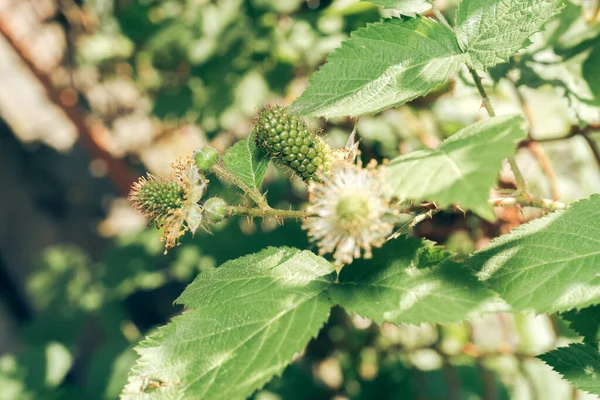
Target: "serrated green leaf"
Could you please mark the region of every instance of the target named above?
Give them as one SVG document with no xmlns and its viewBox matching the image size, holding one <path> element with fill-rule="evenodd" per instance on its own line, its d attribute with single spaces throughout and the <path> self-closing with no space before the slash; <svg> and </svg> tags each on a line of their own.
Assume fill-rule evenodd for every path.
<svg viewBox="0 0 600 400">
<path fill-rule="evenodd" d="M 572 344 L 566 347 L 562 347 L 538 356 L 538 358 L 545 362 L 572 384 L 579 389 L 594 394 L 600 394 L 600 354 L 597 348 L 586 344 Z"/>
<path fill-rule="evenodd" d="M 258 253 L 227 262 L 217 269 L 202 273 L 186 289 L 177 301 L 190 309 L 140 343 L 136 348 L 140 358 L 131 373 L 122 399 L 147 399 L 196 398 L 205 400 L 214 399 L 244 399 L 266 383 L 275 375 L 280 374 L 295 354 L 301 351 L 311 338 L 315 336 L 329 315 L 330 303 L 325 291 L 332 281 L 333 269 L 329 262 L 309 252 L 290 248 L 268 248 Z"/>
<path fill-rule="evenodd" d="M 521 127 L 523 120 L 520 116 L 498 116 L 475 124 L 463 129 L 443 142 L 438 149 L 427 149 L 407 154 L 391 161 L 387 167 L 390 184 L 394 193 L 401 198 L 419 201 L 425 200 L 435 201 L 438 206 L 443 207 L 455 204 L 466 210 L 472 210 L 487 220 L 495 220 L 495 215 L 489 201 L 489 191 L 496 181 L 503 159 L 514 154 L 516 150 L 516 143 L 525 138 L 526 133 Z"/>
<path fill-rule="evenodd" d="M 331 117 L 338 116 L 351 116 L 369 113 L 375 113 L 387 108 L 400 105 L 412 99 L 425 94 L 444 82 L 458 70 L 465 57 L 461 52 L 455 37 L 450 29 L 428 18 L 418 16 L 414 18 L 407 17 L 385 20 L 355 31 L 342 45 L 328 57 L 328 63 L 312 76 L 309 87 L 291 106 L 293 111 L 308 115 Z"/>
<path fill-rule="evenodd" d="M 510 234 L 504 235 L 492 241 L 488 246 L 472 255 L 466 262 L 469 267 L 479 271 L 478 276 L 483 280 L 517 311 L 533 311 L 539 313 L 559 312 L 600 303 L 600 195 L 594 195 L 588 199 L 575 203 L 566 210 L 553 213 L 516 228 Z"/>
<path fill-rule="evenodd" d="M 226 168 L 228 169 L 241 179 L 244 183 L 253 188 L 258 189 L 262 183 L 269 162 L 269 158 L 266 154 L 263 149 L 257 147 L 252 134 L 249 139 L 245 139 L 238 142 L 233 146 L 227 149 L 223 157 L 223 162 Z"/>
<path fill-rule="evenodd" d="M 596 305 L 596 306 L 589 307 L 579 310 L 572 310 L 565 313 L 561 314 L 562 319 L 568 321 L 570 328 L 583 337 L 585 342 L 597 344 L 600 339 L 600 306 Z"/>
<path fill-rule="evenodd" d="M 404 14 L 409 13 L 409 14 L 416 13 L 422 13 L 431 9 L 432 7 L 432 0 L 362 0 L 362 1 L 376 4 L 382 6 L 387 9 L 394 9 Z"/>
<path fill-rule="evenodd" d="M 493 295 L 459 263 L 451 261 L 449 253 L 441 252 L 440 248 L 420 239 L 410 238 L 401 238 L 389 243 L 381 249 L 375 252 L 372 260 L 356 260 L 353 264 L 343 267 L 339 277 L 339 284 L 331 285 L 329 292 L 332 300 L 347 310 L 372 319 L 379 323 L 385 322 L 419 324 L 424 322 L 433 323 L 443 323 L 459 321 L 480 310 L 482 303 Z"/>
<path fill-rule="evenodd" d="M 512 55 L 529 44 L 528 38 L 533 34 L 541 29 L 544 24 L 560 11 L 564 0 L 462 0 L 457 11 L 456 36 L 462 50 L 469 54 L 471 64 L 478 69 L 484 69 L 506 61 Z"/>
</svg>

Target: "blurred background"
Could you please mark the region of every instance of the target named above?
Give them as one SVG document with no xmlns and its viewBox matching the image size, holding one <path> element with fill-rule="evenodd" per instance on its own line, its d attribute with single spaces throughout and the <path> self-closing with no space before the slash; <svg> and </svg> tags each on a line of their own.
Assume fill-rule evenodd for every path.
<svg viewBox="0 0 600 400">
<path fill-rule="evenodd" d="M 126 199 L 131 183 L 147 172 L 168 176 L 173 159 L 208 144 L 222 151 L 251 132 L 253 115 L 266 103 L 290 104 L 305 88 L 310 76 L 353 30 L 397 13 L 355 0 L 0 0 L 0 399 L 117 399 L 136 356 L 131 349 L 143 336 L 182 310 L 172 302 L 198 273 L 269 245 L 288 245 L 313 249 L 295 221 L 279 226 L 273 221 L 232 219 L 209 234 L 183 238 L 183 245 L 164 256 L 159 233 L 131 209 Z M 304 354 L 279 378 L 253 396 L 257 399 L 502 399 L 561 399 L 592 398 L 574 390 L 533 356 L 576 336 L 568 327 L 568 316 L 494 315 L 473 322 L 442 326 L 378 326 L 334 308 L 330 321 Z M 535 195 L 570 202 L 600 190 L 598 136 L 594 132 L 600 128 L 600 51 L 597 1 L 573 1 L 526 52 L 495 68 L 486 78 L 498 113 L 522 112 L 530 120 L 530 138 L 522 143 L 517 157 Z M 357 121 L 363 159 L 383 159 L 434 146 L 461 128 L 483 117 L 479 96 L 463 72 L 448 84 L 409 104 Z M 448 246 L 461 257 L 540 213 L 535 210 L 502 209 L 497 224 L 488 224 L 473 214 L 441 213 L 421 224 L 416 233 Z M 307 197 L 303 183 L 271 164 L 264 185 L 271 203 L 279 207 L 300 207 Z M 343 146 L 356 121 L 349 119 L 309 120 L 334 148 Z M 240 200 L 237 192 L 213 179 L 210 191 L 233 203 Z M 457 0 L 435 2 L 452 21 Z M 500 174 L 500 188 L 515 188 L 507 168 Z"/>
</svg>

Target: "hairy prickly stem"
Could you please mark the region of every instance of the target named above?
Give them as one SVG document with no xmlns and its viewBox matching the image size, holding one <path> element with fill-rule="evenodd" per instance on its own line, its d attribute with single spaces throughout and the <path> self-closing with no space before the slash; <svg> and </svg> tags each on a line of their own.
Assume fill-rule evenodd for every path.
<svg viewBox="0 0 600 400">
<path fill-rule="evenodd" d="M 326 173 L 331 167 L 333 160 L 332 150 L 316 133 L 312 131 L 301 117 L 288 111 L 279 105 L 262 110 L 257 118 L 255 128 L 257 145 L 265 149 L 270 156 L 277 159 L 290 168 L 304 180 L 317 180 L 318 173 Z"/>
</svg>

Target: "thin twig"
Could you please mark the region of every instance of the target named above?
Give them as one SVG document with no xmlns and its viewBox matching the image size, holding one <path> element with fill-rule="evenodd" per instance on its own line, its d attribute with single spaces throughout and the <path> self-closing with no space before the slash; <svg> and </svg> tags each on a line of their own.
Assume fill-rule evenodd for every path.
<svg viewBox="0 0 600 400">
<path fill-rule="evenodd" d="M 590 134 L 594 132 L 600 131 L 600 123 L 591 123 L 582 128 L 582 127 L 576 125 L 572 126 L 568 134 L 564 136 L 545 138 L 535 138 L 531 137 L 519 143 L 519 147 L 529 147 L 531 143 L 545 143 L 566 140 L 580 135 L 586 141 L 599 168 L 600 168 L 600 148 L 597 142 Z"/>
<path fill-rule="evenodd" d="M 482 83 L 481 78 L 473 67 L 468 66 L 468 69 L 472 77 L 476 87 L 481 97 L 483 102 L 483 106 L 484 106 L 489 116 L 491 117 L 496 115 L 492 105 L 489 97 Z"/>
<path fill-rule="evenodd" d="M 517 206 L 524 207 L 533 207 L 542 209 L 548 211 L 555 211 L 565 209 L 567 208 L 567 205 L 559 201 L 553 200 L 535 198 L 527 199 L 516 197 L 505 197 L 501 198 L 494 198 L 490 199 L 490 203 L 495 207 L 513 207 Z"/>
<path fill-rule="evenodd" d="M 489 116 L 492 117 L 496 115 L 492 105 L 489 97 L 482 83 L 481 77 L 477 73 L 475 69 L 468 64 L 468 69 L 471 75 L 479 93 L 482 98 L 484 106 Z M 517 188 L 524 196 L 529 198 L 531 197 L 528 192 L 526 183 L 525 179 L 518 166 L 514 157 L 509 157 L 508 160 L 516 180 Z"/>
<path fill-rule="evenodd" d="M 237 186 L 254 201 L 254 203 L 262 209 L 268 210 L 270 207 L 267 202 L 264 196 L 256 189 L 250 187 L 238 177 L 222 165 L 218 163 L 211 168 L 211 172 L 215 173 L 219 177 L 236 185 Z"/>
<path fill-rule="evenodd" d="M 431 209 L 427 211 L 422 213 L 415 216 L 412 221 L 408 224 L 409 229 L 413 229 L 420 223 L 428 219 L 432 219 L 434 215 L 443 210 L 441 209 Z"/>
<path fill-rule="evenodd" d="M 254 208 L 242 206 L 228 206 L 227 209 L 227 217 L 237 216 L 241 216 L 258 217 L 292 218 L 299 219 L 314 216 L 310 214 L 305 211 L 297 210 L 293 210 L 271 209 L 273 208 L 266 209 Z"/>
<path fill-rule="evenodd" d="M 477 360 L 476 365 L 480 375 L 482 381 L 483 389 L 483 398 L 487 400 L 496 400 L 496 384 L 494 378 L 492 374 L 483 364 L 482 360 Z"/>
<path fill-rule="evenodd" d="M 443 365 L 443 373 L 448 385 L 449 392 L 449 396 L 448 396 L 450 400 L 459 400 L 462 391 L 460 379 L 455 367 L 451 363 L 448 356 L 441 355 L 444 360 Z"/>
<path fill-rule="evenodd" d="M 599 168 L 600 168 L 600 149 L 596 141 L 586 132 L 582 132 L 581 135 L 584 138 L 588 144 L 596 162 Z"/>
<path fill-rule="evenodd" d="M 582 127 L 576 125 L 572 126 L 568 134 L 564 136 L 544 138 L 530 138 L 519 143 L 519 147 L 527 147 L 530 142 L 544 143 L 560 141 L 569 139 L 578 136 L 589 135 L 595 132 L 600 131 L 600 123 L 592 123 Z"/>
<path fill-rule="evenodd" d="M 529 144 L 528 149 L 534 156 L 538 162 L 542 171 L 548 180 L 550 187 L 552 196 L 555 200 L 560 198 L 560 193 L 557 178 L 553 167 L 548 156 L 543 149 L 538 143 L 532 141 Z M 533 116 L 530 108 L 521 92 L 515 83 L 511 81 L 513 90 L 523 112 L 529 123 L 529 127 L 527 134 L 528 139 L 532 139 L 531 130 L 533 126 Z"/>
<path fill-rule="evenodd" d="M 547 178 L 550 185 L 550 189 L 552 197 L 556 200 L 560 198 L 560 191 L 557 178 L 554 169 L 550 160 L 548 156 L 539 143 L 535 142 L 530 142 L 528 148 L 529 150 L 534 156 L 538 162 L 542 171 Z"/>
</svg>

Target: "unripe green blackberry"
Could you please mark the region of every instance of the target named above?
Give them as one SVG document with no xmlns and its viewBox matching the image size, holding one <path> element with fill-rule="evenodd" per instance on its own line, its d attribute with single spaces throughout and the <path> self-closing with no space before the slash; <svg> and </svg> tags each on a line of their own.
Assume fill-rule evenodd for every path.
<svg viewBox="0 0 600 400">
<path fill-rule="evenodd" d="M 176 182 L 158 179 L 149 174 L 149 179 L 141 178 L 139 182 L 135 183 L 130 194 L 129 198 L 133 203 L 135 208 L 152 219 L 159 219 L 168 215 L 183 206 L 184 198 L 184 194 L 182 189 Z"/>
<path fill-rule="evenodd" d="M 325 143 L 323 139 L 311 130 L 303 119 L 280 106 L 274 106 L 263 110 L 258 116 L 256 121 L 255 130 L 257 145 L 265 149 L 270 156 L 279 160 L 298 174 L 303 180 L 318 180 L 317 173 L 322 172 L 327 172 L 331 167 L 333 156 L 331 148 Z"/>
</svg>

